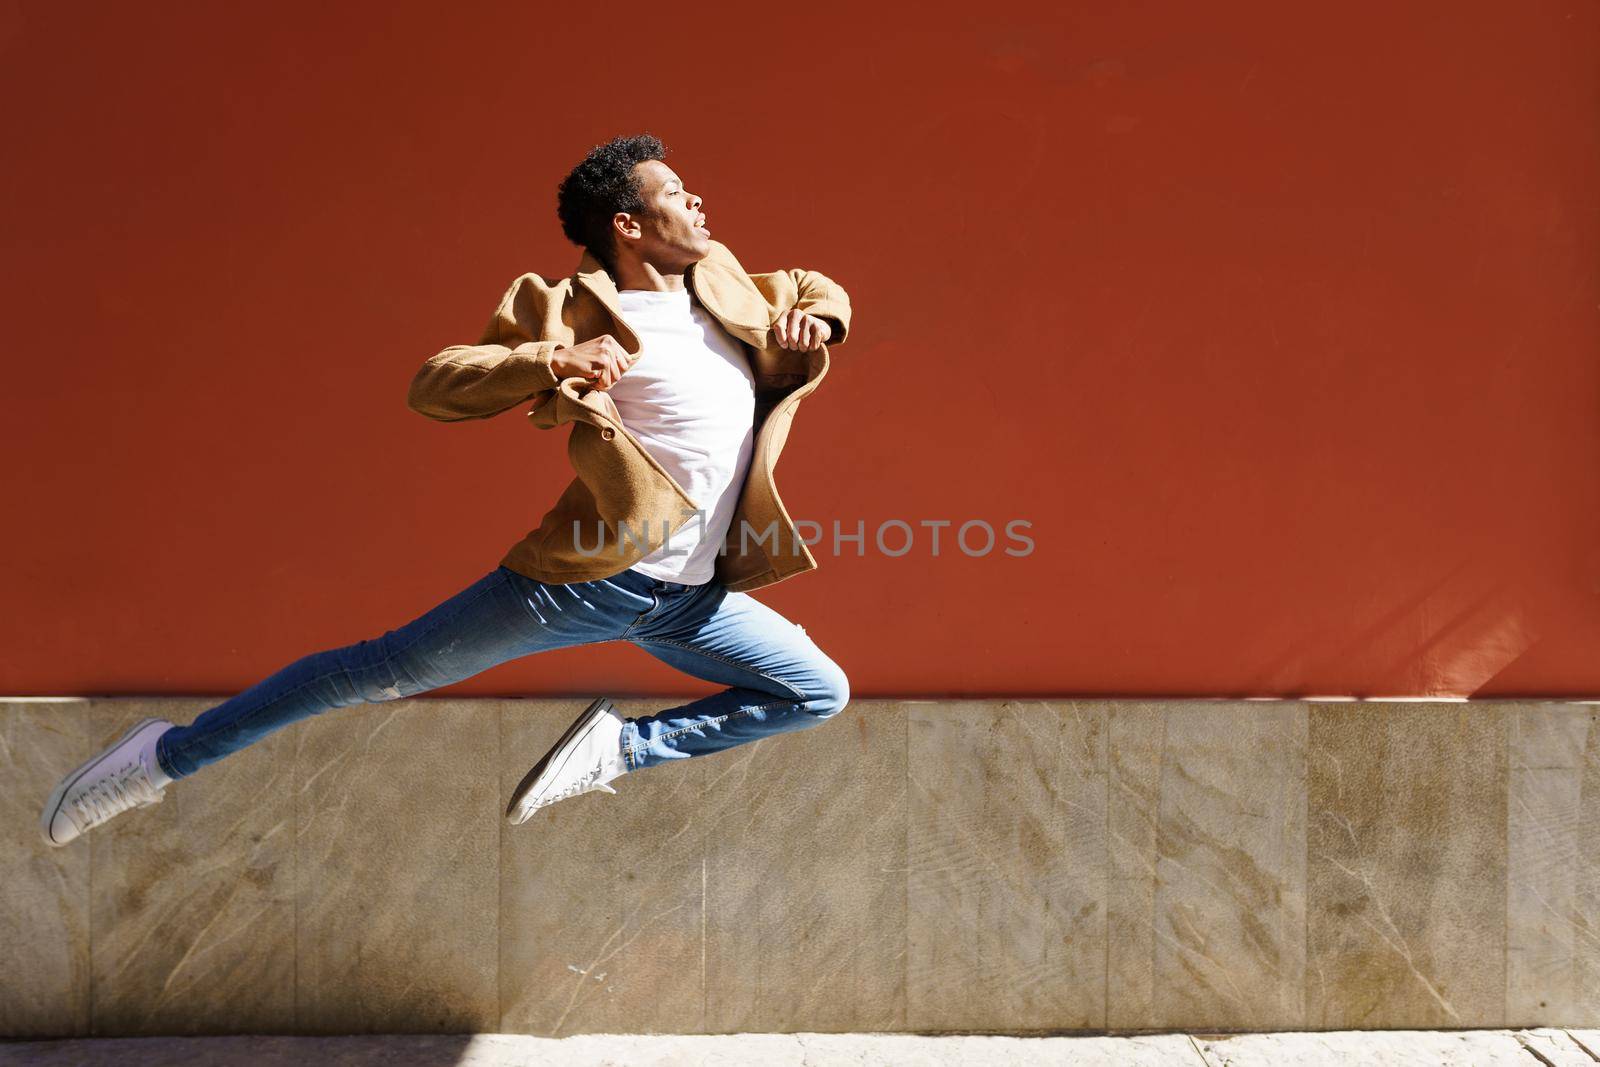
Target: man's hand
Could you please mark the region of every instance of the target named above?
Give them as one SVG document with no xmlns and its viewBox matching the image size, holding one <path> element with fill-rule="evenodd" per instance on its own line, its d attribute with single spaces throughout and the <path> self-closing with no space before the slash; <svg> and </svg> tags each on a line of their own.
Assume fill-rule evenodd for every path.
<svg viewBox="0 0 1600 1067">
<path fill-rule="evenodd" d="M 815 350 L 831 339 L 831 328 L 825 320 L 796 309 L 790 309 L 772 327 L 775 339 L 781 347 L 803 351 Z"/>
<path fill-rule="evenodd" d="M 637 360 L 638 356 L 627 352 L 611 334 L 604 334 L 571 347 L 557 348 L 551 358 L 551 366 L 559 380 L 575 376 L 593 383 L 594 387 L 603 390 L 611 388 Z"/>
</svg>

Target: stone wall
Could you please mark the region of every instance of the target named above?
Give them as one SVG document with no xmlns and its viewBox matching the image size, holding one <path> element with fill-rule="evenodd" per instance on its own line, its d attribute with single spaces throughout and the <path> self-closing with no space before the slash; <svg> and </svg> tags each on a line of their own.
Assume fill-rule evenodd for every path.
<svg viewBox="0 0 1600 1067">
<path fill-rule="evenodd" d="M 1589 704 L 1030 700 L 856 701 L 826 725 L 617 780 L 618 795 L 591 794 L 555 805 L 516 828 L 501 819 L 508 792 L 586 701 L 417 699 L 339 709 L 282 731 L 170 788 L 162 805 L 130 813 L 62 850 L 45 847 L 36 834 L 40 805 L 59 777 L 146 714 L 187 722 L 217 699 L 0 701 L 3 746 L 0 1035 L 492 1031 L 549 1035 L 644 1032 L 1446 1028 L 1600 1024 L 1600 722 Z M 624 700 L 623 713 L 641 716 L 673 701 Z"/>
</svg>

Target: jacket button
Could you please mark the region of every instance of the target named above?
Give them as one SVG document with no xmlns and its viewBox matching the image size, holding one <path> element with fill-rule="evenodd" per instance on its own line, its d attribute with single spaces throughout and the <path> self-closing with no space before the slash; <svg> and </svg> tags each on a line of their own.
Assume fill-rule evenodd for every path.
<svg viewBox="0 0 1600 1067">
<path fill-rule="evenodd" d="M 614 438 L 615 434 L 615 430 L 609 427 L 604 427 L 601 431 L 602 438 L 606 440 L 610 440 Z"/>
</svg>

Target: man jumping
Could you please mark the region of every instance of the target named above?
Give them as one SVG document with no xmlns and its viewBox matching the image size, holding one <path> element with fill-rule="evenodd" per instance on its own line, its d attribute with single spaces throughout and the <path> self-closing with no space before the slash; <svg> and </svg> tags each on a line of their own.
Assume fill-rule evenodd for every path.
<svg viewBox="0 0 1600 1067">
<path fill-rule="evenodd" d="M 846 675 L 798 626 L 747 593 L 817 567 L 777 494 L 773 471 L 801 400 L 815 390 L 828 369 L 828 345 L 844 341 L 852 314 L 846 290 L 819 272 L 799 269 L 748 275 L 725 246 L 711 239 L 702 201 L 665 162 L 662 142 L 646 133 L 597 145 L 558 187 L 558 216 L 566 237 L 585 251 L 574 275 L 551 283 L 530 272 L 511 283 L 477 345 L 452 345 L 427 360 L 410 383 L 411 409 L 440 422 L 487 418 L 532 401 L 529 417 L 538 429 L 570 425 L 568 452 L 576 477 L 534 530 L 512 547 L 494 570 L 416 619 L 373 639 L 305 656 L 183 726 L 149 718 L 62 779 L 43 807 L 40 832 L 50 845 L 61 846 L 126 810 L 159 802 L 167 786 L 295 721 L 338 707 L 400 699 L 452 684 L 509 660 L 551 649 L 626 640 L 685 673 L 728 688 L 645 718 L 625 719 L 604 696 L 591 702 L 513 791 L 506 815 L 514 825 L 559 799 L 610 787 L 617 776 L 818 724 L 841 711 L 850 697 Z"/>
</svg>

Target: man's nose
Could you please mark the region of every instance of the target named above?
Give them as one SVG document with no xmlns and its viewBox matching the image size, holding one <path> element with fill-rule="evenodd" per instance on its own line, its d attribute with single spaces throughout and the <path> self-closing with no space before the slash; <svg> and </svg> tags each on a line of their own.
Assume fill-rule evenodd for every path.
<svg viewBox="0 0 1600 1067">
<path fill-rule="evenodd" d="M 701 197 L 696 194 L 690 194 L 690 201 L 693 207 L 697 210 L 700 208 L 703 202 Z"/>
</svg>

